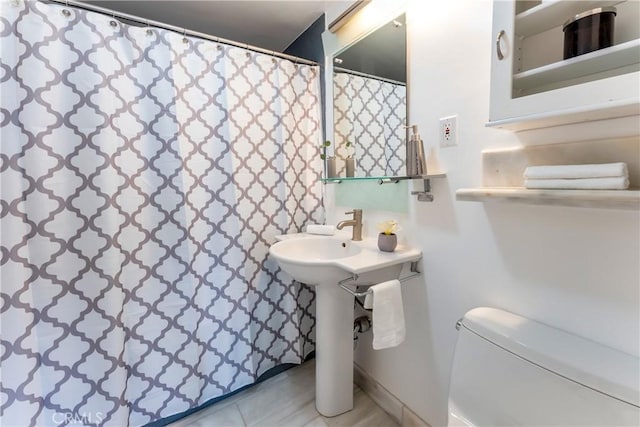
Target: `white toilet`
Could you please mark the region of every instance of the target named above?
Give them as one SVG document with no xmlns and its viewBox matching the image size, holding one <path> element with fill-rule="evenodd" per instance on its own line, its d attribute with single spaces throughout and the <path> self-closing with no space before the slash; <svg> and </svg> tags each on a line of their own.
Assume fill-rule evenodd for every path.
<svg viewBox="0 0 640 427">
<path fill-rule="evenodd" d="M 467 312 L 458 325 L 459 333 L 452 370 L 449 397 L 448 426 L 640 426 L 640 359 L 597 343 L 511 313 L 491 308 L 477 308 Z"/>
</svg>

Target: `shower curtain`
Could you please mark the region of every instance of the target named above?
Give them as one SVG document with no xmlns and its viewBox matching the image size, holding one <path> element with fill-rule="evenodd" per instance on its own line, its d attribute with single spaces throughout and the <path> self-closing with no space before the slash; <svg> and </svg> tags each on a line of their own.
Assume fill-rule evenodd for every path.
<svg viewBox="0 0 640 427">
<path fill-rule="evenodd" d="M 110 17 L 67 7 L 22 0 L 0 3 L 1 189 L 1 400 L 3 426 L 88 424 L 117 426 L 142 425 L 192 408 L 251 383 L 266 370 L 283 363 L 300 363 L 313 348 L 314 294 L 310 289 L 295 283 L 268 258 L 267 250 L 276 235 L 300 230 L 307 222 L 323 223 L 321 175 L 319 83 L 318 68 L 155 28 L 126 25 Z"/>
<path fill-rule="evenodd" d="M 406 122 L 406 85 L 343 72 L 335 72 L 333 81 L 334 87 L 334 121 L 335 155 L 339 160 L 337 164 L 338 176 L 346 176 L 345 159 L 352 154 L 356 163 L 356 176 L 396 176 L 405 175 L 405 159 L 404 142 L 407 134 L 404 126 Z M 352 142 L 352 146 L 347 148 L 346 141 Z"/>
</svg>

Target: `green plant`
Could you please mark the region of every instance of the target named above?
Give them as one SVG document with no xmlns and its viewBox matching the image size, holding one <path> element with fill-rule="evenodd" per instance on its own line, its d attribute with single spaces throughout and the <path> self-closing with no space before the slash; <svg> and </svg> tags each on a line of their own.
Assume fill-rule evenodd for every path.
<svg viewBox="0 0 640 427">
<path fill-rule="evenodd" d="M 321 159 L 324 160 L 326 159 L 326 150 L 331 144 L 331 143 L 328 139 L 327 141 L 323 141 L 325 142 L 321 145 L 322 151 L 322 152 L 320 156 Z"/>
<path fill-rule="evenodd" d="M 348 140 L 344 143 L 344 145 L 347 150 L 347 158 L 350 158 L 354 156 L 355 152 L 355 150 L 354 143 Z"/>
</svg>

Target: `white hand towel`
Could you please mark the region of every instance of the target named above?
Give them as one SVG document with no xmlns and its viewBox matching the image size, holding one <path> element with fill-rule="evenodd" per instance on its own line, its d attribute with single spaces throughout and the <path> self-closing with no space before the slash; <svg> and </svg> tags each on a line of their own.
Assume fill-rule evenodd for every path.
<svg viewBox="0 0 640 427">
<path fill-rule="evenodd" d="M 363 304 L 363 308 L 365 309 L 372 310 L 373 308 L 373 295 L 372 293 L 368 293 L 365 295 L 365 299 Z"/>
<path fill-rule="evenodd" d="M 629 180 L 625 177 L 608 177 L 604 178 L 567 179 L 525 179 L 525 188 L 534 189 L 588 189 L 603 190 L 607 189 L 618 190 L 623 190 L 629 188 Z"/>
<path fill-rule="evenodd" d="M 571 165 L 541 166 L 531 166 L 526 168 L 524 174 L 524 179 L 568 179 L 587 178 L 610 177 L 628 177 L 628 172 L 627 163 L 621 163 L 593 164 Z"/>
<path fill-rule="evenodd" d="M 378 350 L 393 347 L 402 343 L 405 338 L 405 325 L 400 282 L 397 280 L 392 280 L 369 287 L 373 294 L 373 310 L 372 315 L 373 349 Z"/>
<path fill-rule="evenodd" d="M 336 230 L 335 226 L 331 225 L 325 225 L 311 224 L 306 226 L 306 232 L 310 234 L 323 235 L 334 235 L 336 231 Z"/>
</svg>

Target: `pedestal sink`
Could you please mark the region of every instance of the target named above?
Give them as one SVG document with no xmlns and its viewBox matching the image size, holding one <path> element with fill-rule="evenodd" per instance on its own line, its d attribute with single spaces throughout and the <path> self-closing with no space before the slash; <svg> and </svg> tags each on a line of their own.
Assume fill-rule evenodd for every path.
<svg viewBox="0 0 640 427">
<path fill-rule="evenodd" d="M 371 239 L 355 242 L 346 237 L 324 236 L 310 236 L 305 234 L 293 235 L 280 236 L 281 240 L 270 247 L 269 253 L 278 263 L 280 267 L 297 281 L 315 286 L 316 296 L 316 408 L 324 416 L 335 416 L 353 409 L 353 335 L 354 297 L 337 285 L 339 281 L 353 277 L 357 274 L 358 280 L 351 285 L 370 285 L 399 277 L 404 263 L 420 260 L 421 251 L 400 247 L 393 253 L 379 252 L 375 240 Z"/>
</svg>

